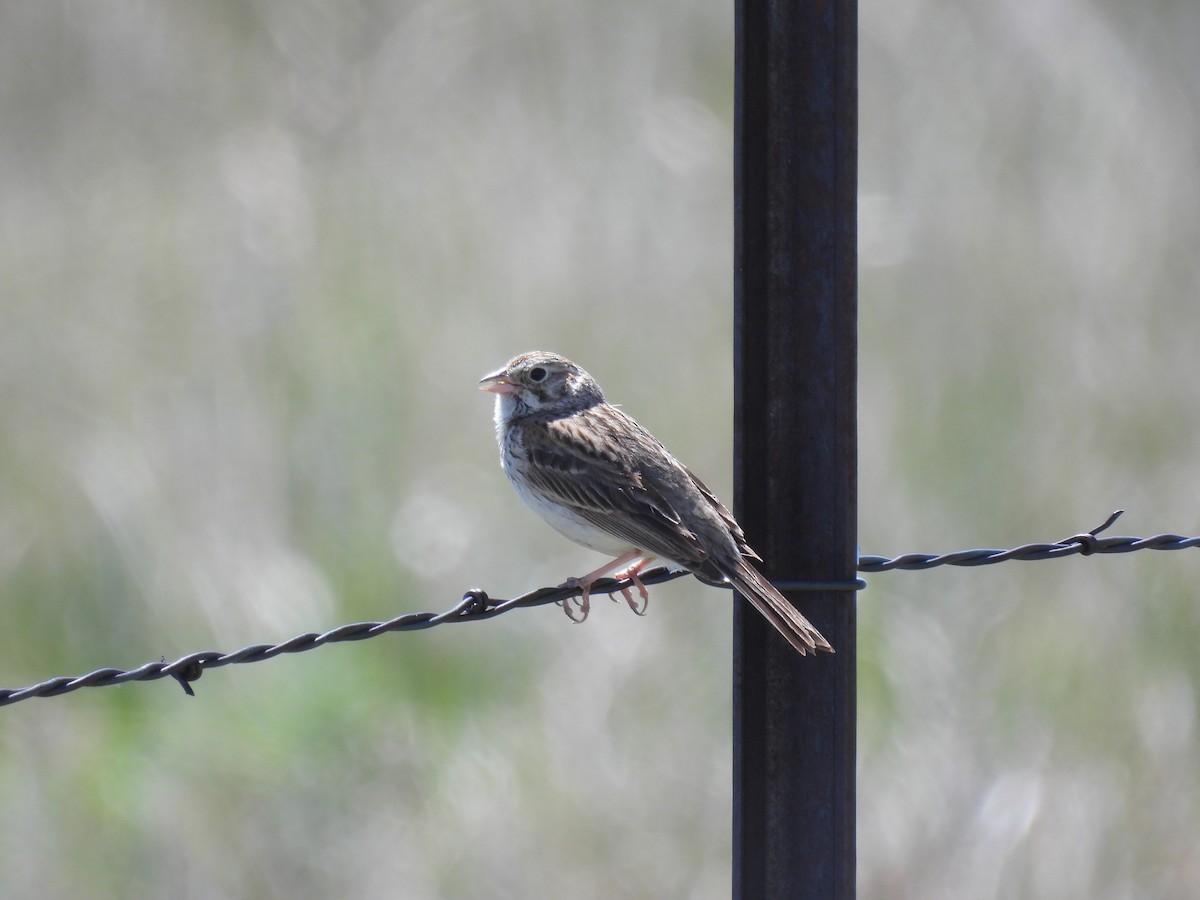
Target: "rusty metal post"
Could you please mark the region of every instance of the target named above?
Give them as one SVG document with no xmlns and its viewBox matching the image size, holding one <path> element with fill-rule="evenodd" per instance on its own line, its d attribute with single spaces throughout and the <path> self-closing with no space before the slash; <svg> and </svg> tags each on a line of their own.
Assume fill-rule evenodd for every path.
<svg viewBox="0 0 1200 900">
<path fill-rule="evenodd" d="M 854 582 L 856 548 L 856 226 L 857 12 L 855 0 L 736 0 L 735 199 L 735 496 L 739 519 L 776 582 Z M 848 900 L 855 894 L 855 596 L 852 590 L 783 590 L 835 646 L 836 656 L 800 657 L 741 601 L 736 605 L 734 651 L 734 898 Z"/>
</svg>

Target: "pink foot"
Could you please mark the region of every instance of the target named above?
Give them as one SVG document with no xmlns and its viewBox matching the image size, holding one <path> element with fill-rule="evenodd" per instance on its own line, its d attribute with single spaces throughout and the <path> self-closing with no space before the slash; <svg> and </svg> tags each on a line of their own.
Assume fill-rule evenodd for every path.
<svg viewBox="0 0 1200 900">
<path fill-rule="evenodd" d="M 599 578 L 616 568 L 629 563 L 633 563 L 633 567 L 640 569 L 648 561 L 639 550 L 632 550 L 608 562 L 599 568 L 580 577 L 569 578 L 561 587 L 574 589 L 582 588 L 582 595 L 578 607 L 581 615 L 577 618 L 571 609 L 570 600 L 566 600 L 562 602 L 563 609 L 572 621 L 578 623 L 583 622 L 587 618 L 590 607 L 590 593 L 591 585 Z"/>
<path fill-rule="evenodd" d="M 631 610 L 640 616 L 645 615 L 648 608 L 649 596 L 647 588 L 638 576 L 640 572 L 648 563 L 649 559 L 643 559 L 626 570 L 614 574 L 615 579 L 630 579 L 636 588 L 642 600 L 640 605 L 634 600 L 629 587 L 620 588 L 620 592 Z"/>
<path fill-rule="evenodd" d="M 618 580 L 630 579 L 644 602 L 639 606 L 634 600 L 629 586 L 618 589 L 632 610 L 639 615 L 644 615 L 648 604 L 649 597 L 648 591 L 637 575 L 655 558 L 645 555 L 641 550 L 633 549 L 610 561 L 603 566 L 583 576 L 570 578 L 560 587 L 581 590 L 582 595 L 578 605 L 581 616 L 577 617 L 572 611 L 570 599 L 562 601 L 563 608 L 569 618 L 576 623 L 582 622 L 587 618 L 590 607 L 590 592 L 592 584 L 601 577 L 628 563 L 627 567 L 613 576 Z"/>
<path fill-rule="evenodd" d="M 572 599 L 568 598 L 561 601 L 562 608 L 570 620 L 577 624 L 584 622 L 588 617 L 590 610 L 590 590 L 592 581 L 579 578 L 571 577 L 560 587 L 569 588 L 582 588 L 582 593 L 577 605 L 581 614 L 577 617 L 572 611 Z"/>
</svg>

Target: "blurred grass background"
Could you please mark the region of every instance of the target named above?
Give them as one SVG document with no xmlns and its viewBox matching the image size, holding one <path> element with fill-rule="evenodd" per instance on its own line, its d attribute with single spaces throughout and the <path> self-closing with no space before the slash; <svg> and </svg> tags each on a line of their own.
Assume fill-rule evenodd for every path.
<svg viewBox="0 0 1200 900">
<path fill-rule="evenodd" d="M 0 6 L 0 677 L 6 687 L 211 647 L 226 650 L 357 620 L 448 607 L 471 585 L 504 597 L 590 569 L 594 557 L 555 535 L 521 506 L 497 467 L 489 404 L 474 382 L 518 351 L 541 347 L 572 356 L 728 499 L 730 491 L 732 5 L 724 2 L 567 4 L 530 0 L 120 2 L 18 0 Z M 189 700 L 170 682 L 86 691 L 0 710 L 0 894 L 7 898 L 244 897 L 723 897 L 729 886 L 729 595 L 691 582 L 658 587 L 645 620 L 605 603 L 578 629 L 550 608 L 209 673 Z M 1200 7 L 1187 2 L 861 2 L 861 542 L 864 553 L 935 551 L 1060 538 L 1127 507 L 1116 533 L 1200 532 L 1198 337 L 1200 333 Z M 1183 552 L 874 576 L 860 599 L 860 896 L 883 898 L 1188 898 L 1200 893 L 1195 557 Z"/>
</svg>

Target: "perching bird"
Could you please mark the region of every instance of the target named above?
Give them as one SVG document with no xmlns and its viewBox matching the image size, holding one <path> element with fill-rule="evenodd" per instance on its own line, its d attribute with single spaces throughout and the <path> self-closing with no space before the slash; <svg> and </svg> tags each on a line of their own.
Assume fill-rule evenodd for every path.
<svg viewBox="0 0 1200 900">
<path fill-rule="evenodd" d="M 566 584 L 582 588 L 581 621 L 588 615 L 591 584 L 608 573 L 631 580 L 645 602 L 649 594 L 637 575 L 656 557 L 689 571 L 705 583 L 733 585 L 802 655 L 817 650 L 833 651 L 826 639 L 748 561 L 762 559 L 750 548 L 738 523 L 711 491 L 629 415 L 607 403 L 598 384 L 586 371 L 564 357 L 542 350 L 521 354 L 480 382 L 480 389 L 496 393 L 495 420 L 502 467 L 524 502 L 565 536 L 586 547 L 616 557 L 603 566 Z M 627 588 L 622 592 L 633 610 L 640 611 Z M 573 619 L 570 604 L 563 604 Z"/>
</svg>

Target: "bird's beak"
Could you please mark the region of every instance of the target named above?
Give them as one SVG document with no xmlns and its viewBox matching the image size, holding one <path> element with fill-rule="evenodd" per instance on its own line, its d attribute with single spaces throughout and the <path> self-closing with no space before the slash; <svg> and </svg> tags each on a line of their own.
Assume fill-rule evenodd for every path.
<svg viewBox="0 0 1200 900">
<path fill-rule="evenodd" d="M 479 383 L 480 390 L 486 391 L 498 394 L 515 394 L 519 392 L 520 388 L 508 378 L 505 370 L 501 369 L 484 377 Z"/>
</svg>

